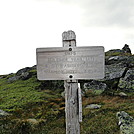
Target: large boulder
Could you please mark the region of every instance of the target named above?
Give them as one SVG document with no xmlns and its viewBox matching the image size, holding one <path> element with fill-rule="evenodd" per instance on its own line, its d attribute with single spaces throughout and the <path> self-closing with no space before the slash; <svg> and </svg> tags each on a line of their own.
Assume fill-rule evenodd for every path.
<svg viewBox="0 0 134 134">
<path fill-rule="evenodd" d="M 120 130 L 121 134 L 134 134 L 134 119 L 129 115 L 125 112 L 123 111 L 119 112 L 117 112 L 116 117 L 117 117 L 119 121 L 118 125 L 120 126 Z"/>
<path fill-rule="evenodd" d="M 8 82 L 10 83 L 18 80 L 25 80 L 29 79 L 32 75 L 32 73 L 28 72 L 33 68 L 27 67 L 22 69 L 21 69 L 18 71 L 17 72 L 14 76 L 8 78 Z"/>
<path fill-rule="evenodd" d="M 125 44 L 123 48 L 121 49 L 126 53 L 131 54 L 131 49 L 130 51 L 129 45 Z"/>
<path fill-rule="evenodd" d="M 29 76 L 31 76 L 29 72 L 31 69 L 30 67 L 27 67 L 22 69 L 18 71 L 17 71 L 16 75 L 19 76 L 19 79 L 25 80 L 29 78 L 31 77 Z"/>
<path fill-rule="evenodd" d="M 133 91 L 134 93 L 134 68 L 130 68 L 126 73 L 125 76 L 126 77 L 120 78 L 118 86 L 118 89 L 126 91 Z"/>
<path fill-rule="evenodd" d="M 113 49 L 108 51 L 104 54 L 107 56 L 111 56 L 109 57 L 114 56 L 119 56 L 124 54 L 124 51 L 120 49 Z"/>
<path fill-rule="evenodd" d="M 119 63 L 124 65 L 125 66 L 129 68 L 134 67 L 134 55 L 129 55 L 131 56 L 118 56 L 106 57 L 105 62 L 106 65 L 116 64 L 120 64 Z"/>
<path fill-rule="evenodd" d="M 129 56 L 114 56 L 110 57 L 106 57 L 106 62 L 105 63 L 106 65 L 115 64 L 122 63 L 123 64 L 127 64 L 127 60 L 129 59 Z"/>
<path fill-rule="evenodd" d="M 107 85 L 104 83 L 98 80 L 99 81 L 95 80 L 93 80 L 89 81 L 89 82 L 84 84 L 84 87 L 85 95 L 89 93 L 89 92 L 93 94 L 98 95 L 102 93 L 107 89 Z"/>
<path fill-rule="evenodd" d="M 122 77 L 126 69 L 126 67 L 122 64 L 113 64 L 111 65 L 106 65 L 105 68 L 105 78 L 103 79 L 107 80 L 111 80 L 115 79 L 120 78 Z"/>
</svg>

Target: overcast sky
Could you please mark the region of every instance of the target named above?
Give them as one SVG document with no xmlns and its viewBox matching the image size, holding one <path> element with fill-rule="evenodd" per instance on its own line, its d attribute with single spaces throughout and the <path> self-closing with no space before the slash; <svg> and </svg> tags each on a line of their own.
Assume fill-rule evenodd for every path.
<svg viewBox="0 0 134 134">
<path fill-rule="evenodd" d="M 25 67 L 30 67 L 36 64 L 36 48 L 43 47 L 62 47 L 62 36 L 61 36 L 64 31 L 73 30 L 76 34 L 77 46 L 104 46 L 106 51 L 113 49 L 121 49 L 125 43 L 129 45 L 134 54 L 134 0 L 0 0 L 0 74 L 14 73 L 18 70 Z"/>
</svg>

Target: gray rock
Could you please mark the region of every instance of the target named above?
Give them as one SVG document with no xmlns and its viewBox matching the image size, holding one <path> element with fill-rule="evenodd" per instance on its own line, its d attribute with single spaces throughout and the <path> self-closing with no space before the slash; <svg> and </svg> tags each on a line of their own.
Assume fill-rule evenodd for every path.
<svg viewBox="0 0 134 134">
<path fill-rule="evenodd" d="M 26 67 L 17 71 L 16 75 L 19 76 L 26 72 L 30 71 L 30 67 Z"/>
<path fill-rule="evenodd" d="M 61 91 L 61 95 L 64 99 L 65 97 L 65 91 L 63 91 L 62 93 Z"/>
<path fill-rule="evenodd" d="M 118 86 L 118 89 L 126 91 L 130 91 L 134 92 L 134 68 L 130 68 L 132 69 L 129 69 L 126 73 L 124 78 L 120 78 Z"/>
<path fill-rule="evenodd" d="M 20 77 L 18 78 L 24 80 L 25 80 L 29 78 L 31 77 L 29 76 L 31 76 L 29 72 L 31 68 L 29 67 L 25 67 L 27 68 L 24 68 L 20 70 L 15 74 Z"/>
<path fill-rule="evenodd" d="M 19 80 L 20 77 L 18 76 L 15 76 L 8 78 L 8 82 L 11 83 L 17 80 Z"/>
<path fill-rule="evenodd" d="M 28 72 L 22 72 L 20 76 L 19 75 L 19 79 L 24 80 L 28 79 L 29 77 L 30 79 L 30 73 Z"/>
<path fill-rule="evenodd" d="M 111 65 L 106 65 L 105 68 L 105 78 L 103 79 L 108 80 L 113 80 L 114 79 L 121 78 L 126 70 L 127 69 L 124 65 L 120 64 L 113 64 Z"/>
<path fill-rule="evenodd" d="M 116 117 L 117 117 L 119 121 L 118 125 L 120 126 L 120 130 L 121 134 L 134 134 L 134 119 L 125 112 L 123 111 L 119 112 L 117 112 Z"/>
<path fill-rule="evenodd" d="M 8 78 L 8 82 L 10 83 L 18 80 L 25 80 L 30 78 L 31 77 L 31 73 L 30 75 L 29 70 L 32 68 L 27 67 L 25 68 L 24 68 L 18 71 L 15 76 Z"/>
<path fill-rule="evenodd" d="M 127 93 L 121 92 L 117 94 L 122 97 L 127 97 L 129 95 L 125 94 Z"/>
<path fill-rule="evenodd" d="M 95 104 L 89 104 L 91 105 L 87 105 L 86 108 L 93 109 L 97 109 L 101 108 L 101 105 Z"/>
<path fill-rule="evenodd" d="M 124 50 L 118 49 L 113 49 L 108 51 L 104 54 L 107 56 L 118 56 L 124 54 Z"/>
<path fill-rule="evenodd" d="M 0 110 L 0 117 L 4 117 L 9 115 L 10 114 L 2 110 Z"/>
<path fill-rule="evenodd" d="M 1 76 L 0 75 L 0 79 L 3 79 L 5 77 Z"/>
<path fill-rule="evenodd" d="M 86 94 L 89 90 L 92 92 L 92 93 L 98 95 L 102 93 L 107 89 L 107 85 L 104 83 L 100 81 L 94 80 L 93 80 L 89 82 L 84 84 L 84 89 Z"/>
<path fill-rule="evenodd" d="M 110 56 L 106 57 L 106 61 L 105 59 L 106 63 L 105 61 L 106 65 L 117 64 L 122 63 L 122 64 L 127 66 L 127 64 L 129 64 L 128 60 L 130 56 L 111 56 L 113 57 Z"/>
<path fill-rule="evenodd" d="M 132 54 L 131 53 L 131 49 L 130 51 L 129 45 L 125 44 L 123 48 L 121 49 L 126 53 Z"/>
</svg>

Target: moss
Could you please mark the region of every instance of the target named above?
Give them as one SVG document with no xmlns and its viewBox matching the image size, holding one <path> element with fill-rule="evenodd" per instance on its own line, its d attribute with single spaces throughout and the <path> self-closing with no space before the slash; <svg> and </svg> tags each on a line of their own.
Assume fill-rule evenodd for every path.
<svg viewBox="0 0 134 134">
<path fill-rule="evenodd" d="M 8 78 L 13 76 L 16 74 L 12 74 L 9 76 L 4 76 L 0 81 L 0 109 L 10 112 L 10 114 L 8 117 L 0 118 L 0 134 L 58 134 L 65 134 L 65 101 L 60 95 L 61 91 L 63 91 L 63 81 L 49 81 L 45 81 L 41 82 L 37 80 L 36 75 L 32 75 L 32 77 L 26 80 L 18 80 L 12 83 L 7 82 Z M 89 92 L 86 97 L 83 97 L 83 121 L 81 124 L 81 134 L 108 134 L 106 133 L 115 134 L 119 134 L 119 128 L 117 124 L 118 120 L 116 118 L 116 112 L 121 111 L 127 111 L 132 117 L 134 114 L 134 107 L 133 102 L 134 96 L 132 95 L 126 98 L 122 98 L 117 96 L 97 95 L 93 95 Z M 89 104 L 93 104 L 91 103 L 100 104 L 103 106 L 99 109 L 91 110 L 84 108 Z M 31 119 L 39 121 L 37 124 L 31 124 L 28 119 Z M 36 70 L 30 70 L 32 74 L 36 73 Z M 116 86 L 116 81 L 115 84 Z"/>
</svg>

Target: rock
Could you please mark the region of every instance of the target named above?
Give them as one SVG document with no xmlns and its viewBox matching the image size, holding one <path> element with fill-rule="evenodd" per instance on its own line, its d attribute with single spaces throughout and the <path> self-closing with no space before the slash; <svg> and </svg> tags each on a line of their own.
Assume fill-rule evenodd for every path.
<svg viewBox="0 0 134 134">
<path fill-rule="evenodd" d="M 124 78 L 120 78 L 118 86 L 118 89 L 125 91 L 130 91 L 128 92 L 133 91 L 134 93 L 134 68 L 130 68 L 132 69 L 129 69 L 126 73 Z"/>
<path fill-rule="evenodd" d="M 30 67 L 26 67 L 26 68 L 21 69 L 18 71 L 17 71 L 16 75 L 19 76 L 19 79 L 25 80 L 31 77 L 30 73 L 28 72 L 32 69 Z"/>
<path fill-rule="evenodd" d="M 111 56 L 113 57 L 110 56 L 108 57 L 106 57 L 105 64 L 108 65 L 115 64 L 122 63 L 122 64 L 127 66 L 128 62 L 128 60 L 130 56 Z"/>
<path fill-rule="evenodd" d="M 16 75 L 19 76 L 24 73 L 30 71 L 30 67 L 26 67 L 17 71 Z"/>
<path fill-rule="evenodd" d="M 18 80 L 25 80 L 29 79 L 32 75 L 29 71 L 32 69 L 30 67 L 26 67 L 26 68 L 21 69 L 18 71 L 17 71 L 16 75 L 15 75 L 12 77 L 8 78 L 8 82 L 10 83 Z"/>
<path fill-rule="evenodd" d="M 129 58 L 127 60 L 127 64 L 129 68 L 133 68 L 134 66 L 134 55 L 133 55 L 129 56 Z"/>
<path fill-rule="evenodd" d="M 44 119 L 37 119 L 39 120 L 32 118 L 34 119 L 30 118 L 32 119 L 27 119 L 23 121 L 26 122 L 34 126 L 37 125 L 37 126 L 41 123 L 46 123 L 46 120 Z"/>
<path fill-rule="evenodd" d="M 101 105 L 95 104 L 89 104 L 91 105 L 87 105 L 86 108 L 93 109 L 97 109 L 101 108 Z"/>
<path fill-rule="evenodd" d="M 134 119 L 125 112 L 123 111 L 119 112 L 117 112 L 116 117 L 118 118 L 119 122 L 118 124 L 120 127 L 121 134 L 134 134 Z"/>
<path fill-rule="evenodd" d="M 61 97 L 65 98 L 65 91 L 64 91 L 62 92 L 61 93 Z"/>
<path fill-rule="evenodd" d="M 8 82 L 11 83 L 17 80 L 19 80 L 20 77 L 18 76 L 15 76 L 8 78 Z"/>
<path fill-rule="evenodd" d="M 39 122 L 35 119 L 27 119 L 26 121 L 31 124 L 38 124 Z"/>
<path fill-rule="evenodd" d="M 10 114 L 2 110 L 0 110 L 0 117 L 4 117 L 9 115 Z"/>
<path fill-rule="evenodd" d="M 88 91 L 89 93 L 89 89 L 93 94 L 98 95 L 102 93 L 107 89 L 107 85 L 104 83 L 100 81 L 95 80 L 91 80 L 90 82 L 84 84 L 85 95 Z"/>
<path fill-rule="evenodd" d="M 30 73 L 28 72 L 23 72 L 19 77 L 19 79 L 24 80 L 28 79 L 29 77 L 30 79 Z"/>
<path fill-rule="evenodd" d="M 0 76 L 0 79 L 3 79 L 4 77 L 5 76 Z"/>
<path fill-rule="evenodd" d="M 126 53 L 132 54 L 131 53 L 131 49 L 130 51 L 129 45 L 125 44 L 123 48 L 121 49 Z"/>
<path fill-rule="evenodd" d="M 126 70 L 126 67 L 124 65 L 120 64 L 113 64 L 111 65 L 106 65 L 105 68 L 105 78 L 103 79 L 107 80 L 111 80 L 114 79 L 121 78 Z"/>
<path fill-rule="evenodd" d="M 125 94 L 127 93 L 121 92 L 117 94 L 121 97 L 127 97 L 129 95 Z"/>
<path fill-rule="evenodd" d="M 113 49 L 108 51 L 104 54 L 107 56 L 119 56 L 124 54 L 124 50 L 117 49 Z"/>
</svg>

